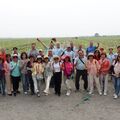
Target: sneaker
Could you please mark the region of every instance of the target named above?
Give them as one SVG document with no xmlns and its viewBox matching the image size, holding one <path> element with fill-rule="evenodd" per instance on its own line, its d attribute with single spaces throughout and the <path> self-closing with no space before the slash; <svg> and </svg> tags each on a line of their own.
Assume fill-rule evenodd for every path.
<svg viewBox="0 0 120 120">
<path fill-rule="evenodd" d="M 101 97 L 102 93 L 102 92 L 100 92 L 99 94 Z"/>
<path fill-rule="evenodd" d="M 26 95 L 29 93 L 25 92 L 23 93 Z"/>
<path fill-rule="evenodd" d="M 118 97 L 115 93 L 113 98 L 115 99 L 119 98 Z"/>
<path fill-rule="evenodd" d="M 37 96 L 40 97 L 40 94 L 38 92 Z"/>
<path fill-rule="evenodd" d="M 92 92 L 89 92 L 89 95 L 92 95 Z"/>
<path fill-rule="evenodd" d="M 16 98 L 17 93 L 16 95 L 16 92 L 13 93 Z"/>
<path fill-rule="evenodd" d="M 67 91 L 66 96 L 70 96 L 71 92 L 69 91 Z"/>
<path fill-rule="evenodd" d="M 104 96 L 107 96 L 107 93 L 105 91 Z"/>
</svg>

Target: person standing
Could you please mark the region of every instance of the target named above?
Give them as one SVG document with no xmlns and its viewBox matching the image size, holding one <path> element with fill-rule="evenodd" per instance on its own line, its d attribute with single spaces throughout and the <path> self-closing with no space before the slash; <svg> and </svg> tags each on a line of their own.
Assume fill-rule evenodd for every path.
<svg viewBox="0 0 120 120">
<path fill-rule="evenodd" d="M 88 86 L 87 72 L 86 64 L 87 60 L 88 59 L 84 56 L 84 52 L 83 51 L 79 51 L 79 57 L 76 58 L 74 63 L 75 69 L 76 67 L 76 72 L 75 83 L 76 91 L 79 91 L 80 87 L 79 83 L 80 79 L 81 75 L 82 77 L 82 78 L 84 81 L 84 89 L 87 90 Z"/>
<path fill-rule="evenodd" d="M 50 61 L 49 63 L 49 59 L 48 56 L 45 56 L 44 59 L 44 72 L 45 84 L 45 88 L 44 92 L 46 95 L 50 94 L 49 88 L 50 86 L 50 82 L 53 75 L 52 66 Z"/>
<path fill-rule="evenodd" d="M 61 95 L 61 90 L 62 76 L 62 66 L 61 65 L 59 56 L 55 55 L 53 58 L 54 62 L 53 60 L 52 66 L 53 72 L 54 86 L 55 94 L 59 96 Z"/>
<path fill-rule="evenodd" d="M 66 55 L 64 61 L 63 59 L 62 68 L 64 75 L 64 80 L 67 90 L 67 91 L 66 95 L 69 96 L 70 96 L 72 89 L 71 84 L 71 80 L 72 82 L 71 78 L 73 71 L 73 62 L 72 64 L 70 56 Z"/>
<path fill-rule="evenodd" d="M 57 41 L 56 46 L 53 50 L 53 55 L 61 56 L 65 53 L 64 52 L 63 48 L 60 47 L 60 43 L 58 42 Z"/>
<path fill-rule="evenodd" d="M 30 56 L 29 59 L 29 60 L 26 67 L 27 67 L 27 77 L 30 85 L 31 95 L 34 95 L 34 84 L 32 76 L 32 71 L 34 60 L 34 56 Z"/>
<path fill-rule="evenodd" d="M 12 57 L 15 55 L 13 54 L 17 54 L 18 55 L 18 59 L 20 59 L 20 53 L 18 52 L 18 48 L 17 47 L 13 47 L 13 50 L 11 56 Z"/>
<path fill-rule="evenodd" d="M 13 92 L 14 96 L 16 96 L 18 92 L 19 87 L 19 83 L 21 79 L 19 78 L 21 78 L 20 67 L 20 61 L 18 59 L 18 55 L 16 54 L 14 54 L 11 62 L 10 63 L 11 76 L 13 85 Z"/>
<path fill-rule="evenodd" d="M 10 54 L 6 54 L 6 61 L 4 63 L 5 77 L 7 89 L 7 94 L 10 96 L 12 96 L 12 85 L 10 73 L 10 69 L 11 55 Z"/>
<path fill-rule="evenodd" d="M 37 61 L 33 63 L 32 73 L 32 77 L 34 82 L 34 87 L 35 93 L 36 93 L 38 97 L 40 97 L 41 87 L 41 81 L 43 80 L 43 76 L 44 68 L 42 58 L 41 56 L 37 56 Z"/>
<path fill-rule="evenodd" d="M 5 77 L 4 64 L 4 59 L 0 57 L 0 86 L 1 92 L 4 97 L 5 94 Z"/>
<path fill-rule="evenodd" d="M 28 93 L 29 85 L 27 74 L 27 69 L 28 57 L 26 52 L 22 52 L 21 55 L 20 66 L 21 74 L 21 78 L 23 87 L 23 91 L 25 95 Z"/>
<path fill-rule="evenodd" d="M 100 84 L 99 78 L 99 74 L 100 66 L 97 60 L 94 59 L 94 54 L 93 53 L 89 53 L 88 58 L 87 64 L 85 65 L 87 65 L 88 77 L 90 90 L 89 93 L 90 95 L 93 94 L 94 86 L 94 81 L 95 79 L 95 83 L 98 90 L 99 95 L 102 95 Z"/>
<path fill-rule="evenodd" d="M 65 50 L 64 55 L 66 55 L 70 56 L 70 60 L 73 64 L 75 57 L 75 53 L 71 50 L 71 46 L 69 45 L 68 44 L 66 51 Z"/>
<path fill-rule="evenodd" d="M 86 55 L 88 55 L 90 53 L 94 53 L 96 49 L 100 48 L 99 47 L 99 43 L 98 42 L 97 46 L 93 46 L 93 41 L 90 41 L 90 44 L 86 51 Z"/>
<path fill-rule="evenodd" d="M 32 43 L 31 45 L 31 49 L 28 53 L 28 57 L 33 56 L 35 57 L 33 58 L 37 58 L 37 57 L 39 54 L 38 50 L 36 48 L 36 43 Z"/>
<path fill-rule="evenodd" d="M 106 97 L 107 94 L 108 88 L 108 82 L 109 72 L 110 66 L 110 62 L 107 58 L 107 56 L 105 52 L 101 54 L 101 59 L 99 61 L 101 67 L 100 68 L 100 80 L 101 88 L 103 92 L 103 93 Z"/>
<path fill-rule="evenodd" d="M 117 99 L 119 95 L 120 91 L 120 55 L 118 55 L 117 58 L 113 63 L 114 69 L 113 74 L 112 72 L 113 77 L 112 77 L 114 81 L 114 87 L 115 91 L 114 95 L 114 99 Z"/>
</svg>

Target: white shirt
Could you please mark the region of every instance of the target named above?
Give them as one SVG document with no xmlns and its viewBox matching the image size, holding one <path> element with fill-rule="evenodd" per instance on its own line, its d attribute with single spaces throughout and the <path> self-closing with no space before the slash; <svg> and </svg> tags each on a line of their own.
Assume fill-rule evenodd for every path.
<svg viewBox="0 0 120 120">
<path fill-rule="evenodd" d="M 53 68 L 54 72 L 60 72 L 61 70 L 60 63 L 59 62 L 57 63 L 53 63 Z"/>
</svg>

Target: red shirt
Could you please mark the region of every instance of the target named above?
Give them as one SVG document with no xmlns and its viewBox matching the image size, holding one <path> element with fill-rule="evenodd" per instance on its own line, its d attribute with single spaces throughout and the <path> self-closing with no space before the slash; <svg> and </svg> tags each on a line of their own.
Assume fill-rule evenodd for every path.
<svg viewBox="0 0 120 120">
<path fill-rule="evenodd" d="M 100 69 L 100 73 L 105 74 L 107 74 L 109 72 L 110 66 L 110 61 L 107 59 L 103 59 L 105 60 L 100 59 L 99 61 L 101 68 Z"/>
</svg>

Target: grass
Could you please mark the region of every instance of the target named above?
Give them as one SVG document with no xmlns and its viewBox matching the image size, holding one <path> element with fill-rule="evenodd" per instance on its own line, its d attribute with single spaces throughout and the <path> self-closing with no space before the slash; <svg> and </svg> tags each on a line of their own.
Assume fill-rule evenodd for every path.
<svg viewBox="0 0 120 120">
<path fill-rule="evenodd" d="M 104 47 L 107 52 L 109 47 L 113 47 L 116 52 L 116 46 L 120 45 L 120 36 L 103 36 L 101 37 L 86 37 L 70 38 L 57 38 L 57 39 L 61 44 L 63 46 L 67 46 L 65 45 L 69 44 L 70 41 L 74 41 L 73 42 L 77 48 L 79 44 L 82 44 L 85 49 L 89 44 L 90 41 L 93 40 L 95 45 L 98 43 L 100 43 L 100 47 Z M 45 48 L 38 42 L 37 42 L 36 38 L 13 38 L 15 39 L 11 38 L 6 38 L 2 39 L 1 37 L 0 42 L 0 48 L 6 48 L 7 53 L 10 53 L 11 52 L 13 47 L 18 47 L 18 48 L 20 52 L 27 51 L 30 49 L 31 43 L 35 42 L 37 44 L 37 48 L 40 49 L 40 48 L 43 49 Z M 43 38 L 42 41 L 45 41 L 43 42 L 47 45 L 49 45 L 51 38 Z"/>
</svg>

